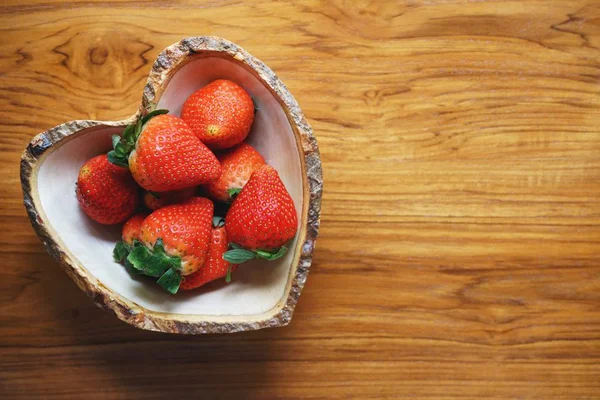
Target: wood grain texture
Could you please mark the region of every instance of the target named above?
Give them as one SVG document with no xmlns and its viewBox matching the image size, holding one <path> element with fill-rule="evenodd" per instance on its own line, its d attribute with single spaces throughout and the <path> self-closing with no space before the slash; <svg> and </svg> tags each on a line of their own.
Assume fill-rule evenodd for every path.
<svg viewBox="0 0 600 400">
<path fill-rule="evenodd" d="M 290 2 L 233 1 L 184 2 L 9 0 L 0 8 L 0 174 L 1 180 L 0 240 L 0 398 L 169 398 L 173 397 L 301 399 L 471 399 L 599 399 L 600 393 L 600 9 L 597 1 L 316 1 Z M 135 330 L 95 307 L 48 256 L 31 229 L 21 201 L 18 164 L 22 150 L 34 134 L 70 119 L 122 119 L 135 112 L 150 65 L 160 50 L 185 36 L 220 35 L 241 45 L 276 71 L 300 103 L 319 140 L 325 184 L 320 235 L 311 273 L 290 327 L 227 336 L 179 337 Z"/>
</svg>

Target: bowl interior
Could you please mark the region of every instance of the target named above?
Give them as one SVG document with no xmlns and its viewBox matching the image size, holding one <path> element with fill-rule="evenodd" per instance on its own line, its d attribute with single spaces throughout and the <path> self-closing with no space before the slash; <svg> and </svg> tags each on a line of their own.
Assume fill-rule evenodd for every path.
<svg viewBox="0 0 600 400">
<path fill-rule="evenodd" d="M 41 206 L 51 230 L 92 278 L 123 297 L 151 311 L 158 312 L 206 316 L 248 316 L 262 314 L 281 306 L 287 295 L 287 288 L 295 268 L 297 239 L 292 243 L 286 256 L 274 262 L 256 261 L 244 264 L 235 272 L 232 283 L 214 282 L 193 292 L 180 292 L 176 297 L 168 294 L 143 277 L 132 278 L 121 265 L 112 261 L 112 248 L 120 236 L 120 226 L 104 226 L 96 223 L 85 216 L 78 206 L 75 194 L 75 184 L 80 167 L 88 159 L 109 150 L 111 145 L 111 135 L 122 133 L 123 127 L 101 125 L 80 131 L 52 148 L 39 167 L 37 185 Z M 166 86 L 158 103 L 158 108 L 168 108 L 173 115 L 179 115 L 183 103 L 189 94 L 215 79 L 222 78 L 233 80 L 246 89 L 255 100 L 259 108 L 248 140 L 277 170 L 294 200 L 300 222 L 303 205 L 303 179 L 301 159 L 294 133 L 286 114 L 273 94 L 250 72 L 233 60 L 215 56 L 193 58 L 177 71 Z"/>
</svg>

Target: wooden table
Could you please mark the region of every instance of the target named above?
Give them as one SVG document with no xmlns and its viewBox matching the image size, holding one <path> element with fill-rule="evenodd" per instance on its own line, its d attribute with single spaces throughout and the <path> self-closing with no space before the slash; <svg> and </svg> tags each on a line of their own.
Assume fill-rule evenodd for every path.
<svg viewBox="0 0 600 400">
<path fill-rule="evenodd" d="M 289 2 L 231 1 L 187 2 L 165 1 L 63 2 L 55 0 L 4 1 L 1 11 L 0 110 L 1 238 L 0 303 L 0 398 L 105 398 L 308 399 L 477 398 L 600 399 L 600 7 L 597 1 L 322 1 Z M 315 130 L 322 155 L 325 186 L 321 229 L 310 277 L 290 327 L 224 336 L 181 337 L 136 330 L 97 308 L 74 285 L 37 240 L 23 208 L 18 169 L 21 152 L 34 134 L 70 119 L 121 119 L 135 112 L 152 61 L 165 46 L 192 35 L 218 35 L 234 41 L 271 66 L 294 93 Z"/>
</svg>

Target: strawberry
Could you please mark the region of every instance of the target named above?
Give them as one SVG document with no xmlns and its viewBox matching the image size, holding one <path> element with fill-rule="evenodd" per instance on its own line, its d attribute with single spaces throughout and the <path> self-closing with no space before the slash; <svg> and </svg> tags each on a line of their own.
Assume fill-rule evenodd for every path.
<svg viewBox="0 0 600 400">
<path fill-rule="evenodd" d="M 220 79 L 216 80 L 190 95 L 184 104 L 181 113 L 181 118 L 187 122 L 198 138 L 209 147 L 213 149 L 222 149 L 231 147 L 243 141 L 249 132 L 254 119 L 254 104 L 252 99 L 244 89 L 232 81 Z"/>
<path fill-rule="evenodd" d="M 205 186 L 206 191 L 214 199 L 219 201 L 228 202 L 232 201 L 232 196 L 238 194 L 247 182 L 253 172 L 265 164 L 265 160 L 253 147 L 246 143 L 240 143 L 239 145 L 217 156 L 221 166 L 222 173 L 219 179 Z"/>
<path fill-rule="evenodd" d="M 116 261 L 120 262 L 124 260 L 134 246 L 140 241 L 141 235 L 141 227 L 148 214 L 146 213 L 139 213 L 134 215 L 125 222 L 122 229 L 122 241 L 117 243 L 113 252 L 113 256 Z M 132 266 L 126 262 L 126 265 L 130 271 L 132 270 Z"/>
<path fill-rule="evenodd" d="M 135 241 L 133 246 L 125 245 L 121 241 L 115 248 L 114 254 L 117 261 L 125 261 L 126 266 L 140 274 L 158 278 L 157 283 L 166 290 L 174 294 L 178 291 L 183 276 L 191 274 L 203 266 L 207 258 L 211 235 L 211 224 L 214 206 L 208 198 L 194 197 L 184 203 L 168 205 L 151 213 L 142 223 L 140 241 Z"/>
<path fill-rule="evenodd" d="M 182 203 L 188 200 L 196 195 L 197 189 L 196 187 L 188 188 L 176 191 L 166 192 L 145 192 L 143 198 L 145 206 L 151 210 L 156 210 L 170 204 Z"/>
<path fill-rule="evenodd" d="M 87 161 L 82 167 L 79 172 L 77 181 L 76 194 L 79 204 L 85 214 L 94 220 L 102 224 L 114 224 L 122 222 L 134 213 L 140 202 L 139 190 L 129 171 L 109 163 L 107 155 L 99 155 Z"/>
<path fill-rule="evenodd" d="M 144 189 L 157 192 L 164 192 L 182 189 L 217 180 L 221 173 L 220 166 L 215 156 L 194 134 L 184 121 L 172 115 L 165 115 L 166 110 L 157 110 L 139 120 L 137 124 L 128 126 L 121 137 L 117 135 L 113 136 L 113 143 L 114 149 L 108 155 L 111 162 L 124 167 L 128 166 L 134 178 Z"/>
<path fill-rule="evenodd" d="M 181 289 L 188 290 L 194 289 L 214 280 L 225 277 L 227 282 L 231 281 L 230 275 L 235 269 L 236 265 L 232 265 L 222 258 L 228 247 L 228 243 L 224 225 L 224 220 L 219 217 L 213 217 L 213 224 L 212 235 L 207 259 L 205 263 L 200 269 L 193 273 L 184 277 L 181 283 Z"/>
<path fill-rule="evenodd" d="M 254 172 L 248 182 L 233 202 L 227 214 L 225 226 L 230 245 L 233 249 L 227 252 L 224 257 L 228 261 L 236 265 L 253 258 L 263 258 L 269 260 L 277 259 L 283 256 L 287 249 L 284 244 L 295 236 L 298 224 L 296 212 L 293 201 L 275 169 L 266 164 Z"/>
<path fill-rule="evenodd" d="M 141 227 L 143 222 L 148 214 L 146 213 L 139 213 L 136 214 L 126 221 L 122 229 L 122 240 L 129 245 L 133 245 L 135 240 L 139 241 L 141 236 Z"/>
</svg>

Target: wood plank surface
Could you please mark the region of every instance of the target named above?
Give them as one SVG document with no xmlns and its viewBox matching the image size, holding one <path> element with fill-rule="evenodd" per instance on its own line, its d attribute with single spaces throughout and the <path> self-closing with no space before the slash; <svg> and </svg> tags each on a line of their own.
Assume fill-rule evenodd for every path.
<svg viewBox="0 0 600 400">
<path fill-rule="evenodd" d="M 0 399 L 36 398 L 377 399 L 600 399 L 600 2 L 591 0 L 531 1 L 325 1 L 279 2 L 214 0 L 203 2 L 5 0 L 0 7 L 0 297 Z M 69 119 L 124 119 L 136 110 L 151 62 L 163 48 L 186 36 L 218 35 L 236 42 L 275 70 L 299 101 L 319 140 L 325 183 L 321 229 L 311 273 L 291 325 L 287 328 L 222 336 L 182 337 L 136 330 L 92 305 L 47 254 L 32 230 L 23 207 L 19 177 L 19 156 L 33 135 Z"/>
</svg>

